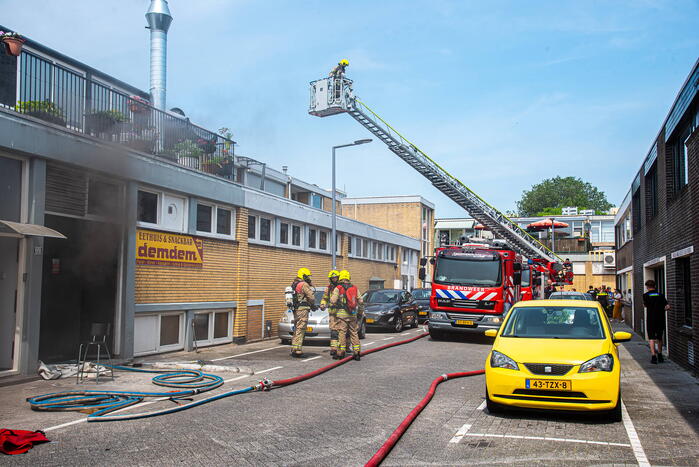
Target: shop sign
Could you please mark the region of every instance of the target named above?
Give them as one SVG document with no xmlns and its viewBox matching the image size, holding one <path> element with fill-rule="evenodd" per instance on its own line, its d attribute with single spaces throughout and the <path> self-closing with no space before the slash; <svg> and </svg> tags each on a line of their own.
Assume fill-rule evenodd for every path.
<svg viewBox="0 0 699 467">
<path fill-rule="evenodd" d="M 203 244 L 202 240 L 188 235 L 183 235 L 153 231 L 149 230 L 136 229 L 136 264 L 149 265 L 157 265 L 183 267 L 196 267 L 201 268 L 203 264 Z"/>
</svg>

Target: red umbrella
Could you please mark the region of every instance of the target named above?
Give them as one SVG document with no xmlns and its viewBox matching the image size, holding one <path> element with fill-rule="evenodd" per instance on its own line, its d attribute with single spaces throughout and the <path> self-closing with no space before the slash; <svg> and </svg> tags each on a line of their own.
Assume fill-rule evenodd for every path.
<svg viewBox="0 0 699 467">
<path fill-rule="evenodd" d="M 550 219 L 542 219 L 544 220 L 537 221 L 527 225 L 527 229 L 534 230 L 545 230 L 551 228 L 553 224 L 553 228 L 566 228 L 570 226 L 567 223 L 559 221 L 553 221 Z"/>
<path fill-rule="evenodd" d="M 479 223 L 480 224 L 476 224 L 473 228 L 476 230 L 488 230 L 487 227 Z"/>
</svg>

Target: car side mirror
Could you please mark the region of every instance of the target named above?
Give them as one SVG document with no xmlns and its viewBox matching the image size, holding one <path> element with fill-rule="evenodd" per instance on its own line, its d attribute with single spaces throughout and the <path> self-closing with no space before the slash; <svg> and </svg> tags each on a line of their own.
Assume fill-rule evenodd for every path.
<svg viewBox="0 0 699 467">
<path fill-rule="evenodd" d="M 627 332 L 619 331 L 618 332 L 614 332 L 612 341 L 616 344 L 618 343 L 627 342 L 631 340 L 632 336 L 632 334 Z"/>
<path fill-rule="evenodd" d="M 488 329 L 483 333 L 488 337 L 496 337 L 498 332 L 496 329 Z"/>
<path fill-rule="evenodd" d="M 432 259 L 431 257 L 429 261 L 431 265 L 434 265 L 435 263 L 436 262 L 434 256 Z"/>
<path fill-rule="evenodd" d="M 418 278 L 422 281 L 424 281 L 426 278 L 426 271 L 424 267 L 420 267 L 418 271 Z"/>
</svg>

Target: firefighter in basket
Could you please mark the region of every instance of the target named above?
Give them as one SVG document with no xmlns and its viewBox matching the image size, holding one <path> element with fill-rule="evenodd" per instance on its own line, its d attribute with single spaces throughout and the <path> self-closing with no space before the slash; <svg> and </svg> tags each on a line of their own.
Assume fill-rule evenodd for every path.
<svg viewBox="0 0 699 467">
<path fill-rule="evenodd" d="M 312 287 L 311 272 L 308 268 L 299 268 L 297 275 L 291 285 L 292 307 L 294 318 L 294 332 L 292 340 L 292 347 L 291 356 L 295 358 L 302 358 L 304 355 L 302 349 L 309 316 L 309 312 L 317 310 L 315 303 L 314 290 Z"/>
<path fill-rule="evenodd" d="M 347 347 L 347 333 L 349 332 L 350 341 L 355 360 L 360 360 L 360 342 L 358 332 L 358 315 L 363 314 L 363 301 L 358 292 L 357 288 L 350 283 L 351 275 L 347 270 L 341 270 L 339 276 L 340 284 L 333 291 L 330 298 L 330 306 L 337 306 L 337 328 L 339 336 L 339 346 L 336 355 L 332 358 L 339 359 L 344 358 Z"/>
<path fill-rule="evenodd" d="M 336 270 L 331 270 L 328 275 L 329 283 L 320 303 L 320 309 L 323 310 L 328 309 L 328 315 L 331 340 L 330 341 L 330 355 L 334 357 L 337 353 L 339 338 L 338 340 L 337 317 L 337 306 L 329 306 L 330 298 L 333 291 L 339 284 L 339 277 L 340 273 Z"/>
<path fill-rule="evenodd" d="M 329 76 L 333 80 L 334 92 L 334 99 L 339 100 L 341 96 L 342 82 L 345 76 L 345 69 L 349 66 L 349 62 L 347 59 L 343 59 L 338 62 L 338 64 L 330 71 Z"/>
</svg>

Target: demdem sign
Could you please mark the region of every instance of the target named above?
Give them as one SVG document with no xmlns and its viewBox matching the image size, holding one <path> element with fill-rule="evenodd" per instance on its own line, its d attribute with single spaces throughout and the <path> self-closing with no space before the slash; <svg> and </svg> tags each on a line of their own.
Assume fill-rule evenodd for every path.
<svg viewBox="0 0 699 467">
<path fill-rule="evenodd" d="M 157 265 L 183 267 L 196 267 L 201 268 L 203 265 L 203 243 L 201 239 L 197 239 L 191 236 L 159 232 L 147 230 L 137 229 L 136 234 L 136 263 L 144 265 Z"/>
</svg>

